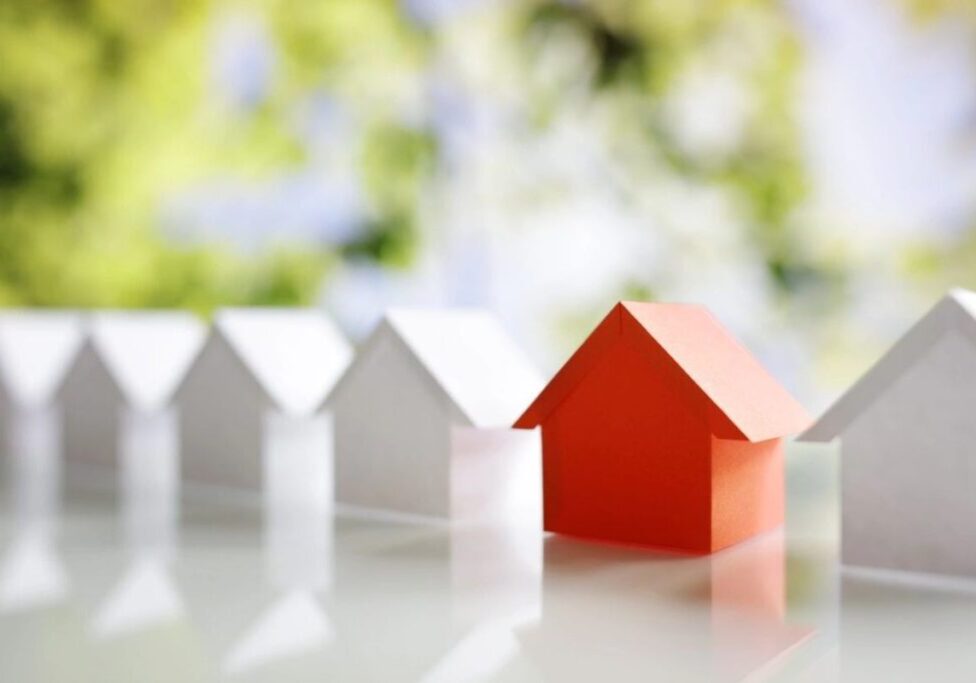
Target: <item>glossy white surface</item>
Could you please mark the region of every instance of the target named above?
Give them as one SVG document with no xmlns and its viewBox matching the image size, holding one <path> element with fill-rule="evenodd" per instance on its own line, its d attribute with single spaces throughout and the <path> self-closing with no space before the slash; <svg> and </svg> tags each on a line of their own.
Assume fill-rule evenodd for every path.
<svg viewBox="0 0 976 683">
<path fill-rule="evenodd" d="M 120 509 L 110 482 L 71 481 L 63 505 L 50 495 L 51 471 L 20 465 L 4 472 L 7 491 L 0 533 L 0 680 L 23 683 L 145 681 L 675 681 L 974 680 L 976 670 L 976 591 L 963 586 L 899 584 L 837 572 L 836 458 L 832 449 L 792 447 L 789 457 L 789 519 L 786 530 L 706 558 L 687 558 L 584 543 L 518 529 L 433 525 L 286 511 L 262 519 L 256 500 L 198 491 L 186 505 L 178 531 L 160 496 L 125 496 Z"/>
</svg>

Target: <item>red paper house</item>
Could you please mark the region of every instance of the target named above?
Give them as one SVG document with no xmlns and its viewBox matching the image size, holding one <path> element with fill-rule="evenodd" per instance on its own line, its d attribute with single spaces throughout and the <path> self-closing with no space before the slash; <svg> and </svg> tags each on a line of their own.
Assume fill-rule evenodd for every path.
<svg viewBox="0 0 976 683">
<path fill-rule="evenodd" d="M 780 525 L 784 515 L 783 436 L 803 430 L 811 422 L 806 412 L 701 305 L 626 303 L 617 304 L 517 422 L 515 428 L 542 428 L 543 456 L 544 529 L 591 539 L 656 547 L 694 553 L 713 552 Z"/>
</svg>

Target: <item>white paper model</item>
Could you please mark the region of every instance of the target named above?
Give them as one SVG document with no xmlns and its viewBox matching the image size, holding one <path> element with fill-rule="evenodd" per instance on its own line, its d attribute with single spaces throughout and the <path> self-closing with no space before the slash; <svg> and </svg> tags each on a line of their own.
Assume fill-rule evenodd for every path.
<svg viewBox="0 0 976 683">
<path fill-rule="evenodd" d="M 192 314 L 180 312 L 113 312 L 94 313 L 88 320 L 88 337 L 61 390 L 64 418 L 65 451 L 67 461 L 112 466 L 122 465 L 131 451 L 138 449 L 141 453 L 130 453 L 144 461 L 158 451 L 161 467 L 168 468 L 177 466 L 177 420 L 171 404 L 175 391 L 202 345 L 206 332 L 204 324 Z"/>
<path fill-rule="evenodd" d="M 29 453 L 33 457 L 50 459 L 52 468 L 61 457 L 61 410 L 57 402 L 57 394 L 83 342 L 83 328 L 80 316 L 72 312 L 11 311 L 0 314 L 0 406 L 2 413 L 3 450 L 10 459 Z"/>
<path fill-rule="evenodd" d="M 536 514 L 540 484 L 537 446 L 526 451 L 527 440 L 537 444 L 537 435 L 531 432 L 520 434 L 508 429 L 542 386 L 541 378 L 492 315 L 478 310 L 397 310 L 387 313 L 326 402 L 333 414 L 336 443 L 336 500 L 344 505 L 454 519 L 494 517 L 498 511 L 526 502 L 529 514 Z"/>
<path fill-rule="evenodd" d="M 331 433 L 328 421 L 319 411 L 322 401 L 351 360 L 352 349 L 324 313 L 310 309 L 268 309 L 223 309 L 216 314 L 212 332 L 176 395 L 181 417 L 182 472 L 184 480 L 247 489 L 260 489 L 264 482 L 293 481 L 296 470 L 307 474 L 303 479 L 310 490 L 299 495 L 331 496 Z"/>
<path fill-rule="evenodd" d="M 842 557 L 844 564 L 874 568 L 976 577 L 976 420 L 976 293 L 954 289 L 920 320 L 895 346 L 799 439 L 824 443 L 840 437 L 842 481 Z"/>
</svg>

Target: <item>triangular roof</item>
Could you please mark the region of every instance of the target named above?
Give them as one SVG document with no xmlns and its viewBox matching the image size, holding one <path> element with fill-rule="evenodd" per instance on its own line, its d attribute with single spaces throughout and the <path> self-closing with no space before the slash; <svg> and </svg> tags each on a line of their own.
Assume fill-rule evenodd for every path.
<svg viewBox="0 0 976 683">
<path fill-rule="evenodd" d="M 206 327 L 199 319 L 190 313 L 172 311 L 145 311 L 131 312 L 113 311 L 94 313 L 89 323 L 91 345 L 126 401 L 141 410 L 155 410 L 167 405 L 200 349 L 206 334 Z"/>
<path fill-rule="evenodd" d="M 611 311 L 515 424 L 516 428 L 534 428 L 547 418 L 584 378 L 592 367 L 622 339 L 636 335 L 638 343 L 659 346 L 717 411 L 719 436 L 756 442 L 796 433 L 810 424 L 810 418 L 802 407 L 719 322 L 707 309 L 700 305 L 621 302 Z"/>
<path fill-rule="evenodd" d="M 80 315 L 76 312 L 62 311 L 36 311 L 18 310 L 0 313 L 0 376 L 5 392 L 13 401 L 22 406 L 41 406 L 54 399 L 83 341 L 84 333 Z"/>
<path fill-rule="evenodd" d="M 803 441 L 828 442 L 837 437 L 866 409 L 909 369 L 937 342 L 949 331 L 955 330 L 967 336 L 976 344 L 976 293 L 962 289 L 953 289 L 945 296 L 924 316 L 864 375 L 819 418 L 816 423 L 798 438 Z"/>
<path fill-rule="evenodd" d="M 352 357 L 352 348 L 330 319 L 321 311 L 314 309 L 259 308 L 226 308 L 217 312 L 214 321 L 214 329 L 226 342 L 271 401 L 286 412 L 299 415 L 311 413 L 320 406 L 324 398 L 348 365 Z"/>
<path fill-rule="evenodd" d="M 469 426 L 484 428 L 508 426 L 525 404 L 543 385 L 540 375 L 495 316 L 485 310 L 456 308 L 452 309 L 393 309 L 388 311 L 359 354 L 356 361 L 336 387 L 333 396 L 338 394 L 345 383 L 354 377 L 360 362 L 380 340 L 392 336 L 406 352 L 405 358 L 412 359 L 456 410 L 463 421 Z"/>
</svg>

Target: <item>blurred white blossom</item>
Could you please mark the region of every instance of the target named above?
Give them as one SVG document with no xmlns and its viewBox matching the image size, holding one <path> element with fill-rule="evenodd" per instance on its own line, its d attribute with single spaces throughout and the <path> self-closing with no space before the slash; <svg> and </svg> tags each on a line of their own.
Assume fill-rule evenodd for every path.
<svg viewBox="0 0 976 683">
<path fill-rule="evenodd" d="M 215 22 L 211 56 L 212 80 L 216 90 L 228 104 L 235 108 L 249 109 L 261 103 L 267 96 L 272 85 L 276 60 L 274 44 L 265 26 L 259 17 L 241 12 L 231 12 L 218 16 Z"/>
</svg>

